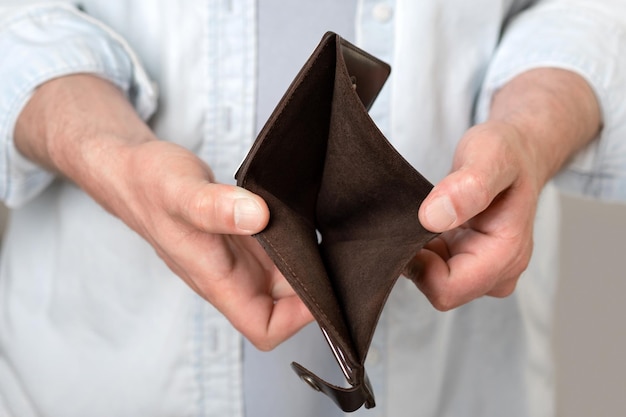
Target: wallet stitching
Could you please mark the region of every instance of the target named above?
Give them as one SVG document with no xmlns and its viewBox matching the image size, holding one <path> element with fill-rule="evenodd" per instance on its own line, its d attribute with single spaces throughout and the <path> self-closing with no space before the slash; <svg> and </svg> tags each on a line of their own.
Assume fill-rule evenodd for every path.
<svg viewBox="0 0 626 417">
<path fill-rule="evenodd" d="M 311 61 L 308 69 L 302 74 L 301 78 L 294 82 L 294 87 L 290 92 L 286 93 L 286 100 L 281 105 L 281 110 L 276 116 L 271 126 L 265 133 L 263 143 L 267 140 L 276 128 L 277 124 L 283 117 L 283 109 L 286 108 L 291 101 L 294 94 L 301 89 L 301 87 L 306 79 L 310 76 L 311 70 L 326 50 L 333 45 L 333 41 L 329 41 L 319 50 L 317 56 Z M 270 246 L 274 252 L 281 260 L 287 269 L 314 305 L 319 315 L 325 319 L 326 323 L 336 334 L 341 334 L 323 311 L 320 305 L 317 301 L 315 297 L 311 294 L 295 272 L 269 239 L 265 236 L 261 236 Z M 246 184 L 249 178 L 244 177 L 242 186 Z M 262 152 L 262 148 L 258 150 Z"/>
<path fill-rule="evenodd" d="M 311 294 L 295 272 L 283 257 L 270 240 L 266 236 L 262 236 L 264 240 L 268 243 L 274 252 L 281 260 L 293 278 L 297 281 L 299 285 L 302 289 L 307 295 L 313 304 L 314 304 L 319 315 L 321 315 L 329 326 L 336 334 L 340 334 L 332 322 L 324 312 L 314 296 Z"/>
<path fill-rule="evenodd" d="M 300 90 L 305 81 L 310 75 L 311 71 L 315 64 L 322 56 L 325 51 L 335 43 L 329 41 L 320 48 L 316 57 L 311 61 L 307 69 L 293 84 L 293 88 L 285 94 L 285 101 L 281 102 L 281 109 L 276 115 L 268 130 L 263 134 L 263 140 L 259 142 L 258 149 L 259 153 L 264 151 L 260 148 L 260 144 L 264 142 L 269 142 L 268 140 L 278 124 L 283 117 L 283 111 L 291 101 L 294 94 Z M 325 313 L 316 299 L 309 291 L 285 259 L 276 248 L 270 239 L 263 235 L 259 235 L 271 247 L 274 252 L 280 259 L 292 276 L 297 282 L 302 290 L 307 296 L 316 309 L 318 314 L 325 320 L 326 324 L 335 334 L 339 335 L 340 333 Z M 246 185 L 249 179 L 245 174 L 241 185 Z"/>
</svg>

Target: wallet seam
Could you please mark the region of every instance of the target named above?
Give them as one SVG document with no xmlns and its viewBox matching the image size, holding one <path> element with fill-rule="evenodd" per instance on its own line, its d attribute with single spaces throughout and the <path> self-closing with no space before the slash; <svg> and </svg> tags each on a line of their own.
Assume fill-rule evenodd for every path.
<svg viewBox="0 0 626 417">
<path fill-rule="evenodd" d="M 265 236 L 261 236 L 264 241 L 267 242 L 274 252 L 280 259 L 290 273 L 293 278 L 297 281 L 299 285 L 302 289 L 307 295 L 316 308 L 319 314 L 323 317 L 328 325 L 336 334 L 340 333 L 322 309 L 316 298 L 309 291 L 303 283 L 295 272 L 288 263 L 283 257 L 281 253 L 277 250 L 272 241 Z"/>
</svg>

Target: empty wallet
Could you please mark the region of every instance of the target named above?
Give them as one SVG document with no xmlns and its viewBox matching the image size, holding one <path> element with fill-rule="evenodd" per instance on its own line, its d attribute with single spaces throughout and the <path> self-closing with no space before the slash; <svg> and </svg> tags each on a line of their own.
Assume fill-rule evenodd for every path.
<svg viewBox="0 0 626 417">
<path fill-rule="evenodd" d="M 313 388 L 326 394 L 344 411 L 351 412 L 365 404 L 367 409 L 375 406 L 374 395 L 364 367 L 365 360 L 377 322 L 390 291 L 408 262 L 435 234 L 424 229 L 417 217 L 419 206 L 433 187 L 390 144 L 369 116 L 368 111 L 389 75 L 390 66 L 346 41 L 336 34 L 328 32 L 298 74 L 268 120 L 236 174 L 238 185 L 263 197 L 270 208 L 270 221 L 266 228 L 255 236 L 315 318 L 350 387 L 341 387 L 330 384 L 296 363 L 291 364 L 296 373 Z"/>
</svg>

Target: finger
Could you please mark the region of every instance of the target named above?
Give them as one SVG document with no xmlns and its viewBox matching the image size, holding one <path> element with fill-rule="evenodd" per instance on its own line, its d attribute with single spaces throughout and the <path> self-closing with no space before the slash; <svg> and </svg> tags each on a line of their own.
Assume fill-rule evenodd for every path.
<svg viewBox="0 0 626 417">
<path fill-rule="evenodd" d="M 487 295 L 492 297 L 501 298 L 507 297 L 512 294 L 515 290 L 519 281 L 519 277 L 515 277 L 515 278 L 504 281 L 500 283 L 491 290 L 485 295 Z"/>
<path fill-rule="evenodd" d="M 448 288 L 441 288 L 446 286 L 450 283 L 449 280 L 450 270 L 446 262 L 436 253 L 428 249 L 422 249 L 411 261 L 405 269 L 405 274 L 417 287 L 422 292 L 435 308 L 441 311 L 446 311 L 454 306 L 442 299 L 450 292 Z"/>
<path fill-rule="evenodd" d="M 450 257 L 447 245 L 440 235 L 434 238 L 424 246 L 422 250 L 408 262 L 403 271 L 403 275 L 412 280 L 421 290 L 421 285 L 420 281 L 423 277 L 423 271 L 425 266 L 431 257 L 435 260 L 440 259 L 445 263 Z M 442 269 L 447 275 L 449 272 L 447 267 Z"/>
<path fill-rule="evenodd" d="M 273 349 L 281 343 L 288 339 L 308 324 L 313 321 L 313 317 L 309 311 L 297 295 L 293 295 L 272 302 L 271 311 L 266 332 L 256 339 L 254 334 L 251 335 L 250 340 L 258 349 L 266 351 Z"/>
<path fill-rule="evenodd" d="M 260 350 L 270 350 L 289 338 L 306 325 L 313 321 L 313 316 L 278 269 L 273 264 L 271 271 L 270 287 L 268 293 L 256 297 L 259 307 L 263 306 L 267 312 L 266 316 L 262 314 L 256 317 L 266 317 L 264 324 L 263 319 L 257 324 L 242 329 L 250 341 Z"/>
<path fill-rule="evenodd" d="M 257 241 L 248 236 L 229 236 L 201 233 L 197 233 L 193 239 L 187 238 L 177 246 L 178 260 L 186 265 L 186 272 L 182 276 L 194 290 L 221 311 L 239 331 L 261 350 L 270 350 L 293 335 L 312 320 L 312 316 L 275 265 L 271 262 Z M 199 255 L 191 256 L 186 254 L 193 252 L 193 246 L 208 247 L 212 248 Z"/>
<path fill-rule="evenodd" d="M 177 210 L 182 219 L 196 228 L 207 233 L 248 235 L 260 232 L 267 224 L 269 220 L 269 209 L 262 198 L 242 188 L 230 185 L 209 183 L 207 182 L 186 194 L 190 197 L 179 202 Z"/>
<path fill-rule="evenodd" d="M 434 232 L 442 232 L 459 226 L 486 209 L 499 194 L 512 185 L 517 176 L 518 165 L 515 161 L 515 157 L 506 140 L 498 134 L 480 127 L 476 127 L 468 132 L 459 145 L 455 158 L 454 171 L 440 182 L 431 192 L 420 207 L 419 218 L 424 227 Z"/>
<path fill-rule="evenodd" d="M 259 349 L 265 351 L 272 349 L 295 334 L 302 328 L 313 320 L 313 316 L 298 296 L 293 294 L 276 299 L 273 294 L 258 294 L 254 297 L 248 298 L 244 302 L 232 300 L 238 296 L 234 294 L 230 302 L 217 303 L 218 308 L 224 312 L 234 326 L 253 344 Z"/>
<path fill-rule="evenodd" d="M 422 266 L 419 277 L 412 278 L 412 280 L 435 308 L 440 311 L 448 311 L 465 304 L 490 292 L 493 281 L 490 277 L 485 275 L 475 276 L 467 276 L 459 277 L 451 267 L 434 253 L 426 250 L 419 254 L 422 259 Z M 463 258 L 469 258 L 469 255 L 464 255 Z"/>
<path fill-rule="evenodd" d="M 443 235 L 439 244 L 426 247 L 417 254 L 406 269 L 408 278 L 412 280 L 438 310 L 445 311 L 455 308 L 483 295 L 502 297 L 510 295 L 515 288 L 516 282 L 526 266 L 531 248 L 521 248 L 518 244 L 499 239 L 495 240 L 475 231 L 457 229 Z M 447 251 L 440 248 L 443 243 L 448 245 Z"/>
</svg>

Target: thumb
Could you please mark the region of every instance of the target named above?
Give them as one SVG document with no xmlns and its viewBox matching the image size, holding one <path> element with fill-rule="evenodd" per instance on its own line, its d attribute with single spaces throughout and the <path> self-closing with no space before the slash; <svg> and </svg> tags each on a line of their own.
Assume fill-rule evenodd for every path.
<svg viewBox="0 0 626 417">
<path fill-rule="evenodd" d="M 224 234 L 248 235 L 260 232 L 267 224 L 269 220 L 269 209 L 262 198 L 242 188 L 230 185 L 210 183 L 205 183 L 185 201 L 181 201 L 179 208 L 182 218 L 194 227 L 207 233 Z"/>
<path fill-rule="evenodd" d="M 490 135 L 480 135 L 481 132 L 474 132 L 470 131 L 460 144 L 455 155 L 455 169 L 438 184 L 434 188 L 422 204 L 419 211 L 419 220 L 425 228 L 433 232 L 442 232 L 456 228 L 487 209 L 499 194 L 511 186 L 516 177 L 515 163 L 511 163 L 509 151 L 502 141 L 496 140 Z"/>
</svg>

